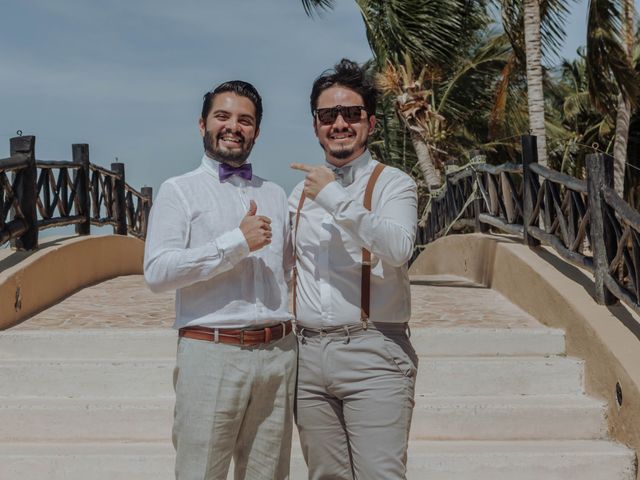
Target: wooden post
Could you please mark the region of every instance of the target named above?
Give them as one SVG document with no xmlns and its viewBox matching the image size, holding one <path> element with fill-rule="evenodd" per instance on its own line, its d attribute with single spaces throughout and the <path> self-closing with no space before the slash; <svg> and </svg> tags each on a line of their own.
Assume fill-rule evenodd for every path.
<svg viewBox="0 0 640 480">
<path fill-rule="evenodd" d="M 146 239 L 147 230 L 150 210 L 152 206 L 152 187 L 145 187 L 147 186 L 141 188 L 141 193 L 145 199 L 142 208 L 142 237 Z"/>
<path fill-rule="evenodd" d="M 477 182 L 476 189 L 476 197 L 473 202 L 474 222 L 474 231 L 477 233 L 485 233 L 489 231 L 489 226 L 481 222 L 479 217 L 482 212 L 482 208 L 484 204 L 484 200 L 481 191 L 481 184 L 483 178 L 489 181 L 487 174 L 475 172 L 474 174 L 473 181 Z M 473 150 L 470 155 L 471 161 L 483 154 L 480 150 Z"/>
<path fill-rule="evenodd" d="M 528 225 L 532 223 L 538 224 L 537 218 L 532 220 L 532 214 L 536 199 L 536 193 L 532 185 L 539 185 L 539 176 L 530 170 L 529 165 L 538 162 L 537 147 L 536 137 L 531 135 L 523 135 L 521 138 L 524 188 L 523 191 L 523 213 L 524 241 L 530 247 L 540 246 L 540 242 L 528 233 Z"/>
<path fill-rule="evenodd" d="M 481 193 L 481 186 L 482 178 L 485 178 L 490 183 L 490 179 L 488 178 L 488 174 L 479 173 L 476 178 L 477 183 L 478 181 L 476 196 L 474 200 L 474 231 L 477 233 L 487 233 L 490 229 L 488 225 L 481 222 L 479 217 L 482 212 L 482 207 L 484 204 L 484 200 Z"/>
<path fill-rule="evenodd" d="M 126 203 L 125 180 L 125 165 L 122 163 L 111 163 L 111 170 L 120 175 L 120 179 L 116 179 L 115 182 L 113 195 L 114 201 L 114 212 L 117 225 L 114 229 L 114 233 L 121 235 L 127 235 Z"/>
<path fill-rule="evenodd" d="M 608 274 L 609 264 L 615 254 L 616 242 L 614 233 L 605 220 L 606 216 L 602 190 L 605 185 L 613 188 L 613 158 L 607 155 L 599 154 L 589 154 L 586 158 L 588 197 L 590 212 L 590 237 L 593 256 L 595 283 L 595 293 L 596 301 L 600 304 L 609 305 L 617 302 L 617 298 L 604 286 L 604 277 Z"/>
<path fill-rule="evenodd" d="M 26 159 L 28 166 L 15 174 L 21 177 L 15 192 L 21 210 L 29 229 L 21 236 L 16 239 L 12 242 L 14 247 L 21 250 L 36 250 L 38 246 L 37 203 L 37 171 L 35 155 L 35 136 L 24 136 L 20 137 L 15 137 L 10 139 L 10 153 L 11 157 L 20 156 Z"/>
<path fill-rule="evenodd" d="M 90 221 L 91 217 L 90 173 L 89 144 L 72 144 L 72 161 L 83 164 L 77 171 L 76 175 L 78 176 L 77 189 L 76 193 L 78 200 L 79 211 L 77 213 L 84 217 L 84 222 L 76 225 L 76 235 L 89 235 L 91 225 Z"/>
</svg>

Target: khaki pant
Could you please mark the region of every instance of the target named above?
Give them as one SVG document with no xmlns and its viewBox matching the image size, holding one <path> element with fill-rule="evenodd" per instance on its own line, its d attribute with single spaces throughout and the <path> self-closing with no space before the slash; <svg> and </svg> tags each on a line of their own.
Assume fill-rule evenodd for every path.
<svg viewBox="0 0 640 480">
<path fill-rule="evenodd" d="M 266 345 L 251 347 L 241 347 L 185 338 L 179 338 L 174 382 L 176 401 L 173 431 L 173 440 L 176 451 L 176 480 L 226 480 L 232 456 L 235 464 L 235 480 L 280 480 L 289 478 L 289 471 L 297 352 L 295 335 L 291 334 L 284 338 Z"/>
<path fill-rule="evenodd" d="M 300 434 L 303 453 L 308 466 L 310 480 L 397 480 L 406 478 L 406 464 L 409 431 L 414 403 L 414 393 L 417 357 L 407 335 L 405 325 L 377 324 L 376 328 L 348 333 L 340 332 L 326 334 L 310 333 L 302 328 L 299 334 L 298 384 L 296 409 L 296 421 Z"/>
</svg>

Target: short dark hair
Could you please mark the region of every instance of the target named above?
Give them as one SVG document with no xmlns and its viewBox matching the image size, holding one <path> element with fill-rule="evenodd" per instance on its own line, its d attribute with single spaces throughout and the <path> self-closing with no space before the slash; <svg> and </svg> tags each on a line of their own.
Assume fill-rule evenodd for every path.
<svg viewBox="0 0 640 480">
<path fill-rule="evenodd" d="M 261 121 L 263 112 L 262 101 L 261 97 L 255 87 L 251 84 L 247 82 L 238 80 L 234 80 L 220 84 L 214 89 L 208 92 L 203 96 L 202 119 L 205 120 L 210 112 L 215 96 L 222 93 L 228 92 L 232 92 L 239 96 L 247 97 L 254 105 L 256 112 L 256 127 L 259 128 Z"/>
<path fill-rule="evenodd" d="M 310 97 L 310 104 L 312 113 L 316 111 L 318 98 L 323 91 L 337 85 L 350 89 L 362 96 L 364 102 L 364 106 L 368 116 L 375 114 L 377 93 L 374 85 L 367 77 L 364 68 L 360 67 L 357 63 L 347 59 L 343 59 L 331 69 L 326 70 L 314 81 Z"/>
</svg>

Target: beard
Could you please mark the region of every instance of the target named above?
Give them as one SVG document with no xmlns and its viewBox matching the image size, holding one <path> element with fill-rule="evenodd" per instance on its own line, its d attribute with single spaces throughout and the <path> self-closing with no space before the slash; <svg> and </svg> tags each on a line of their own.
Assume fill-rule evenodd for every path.
<svg viewBox="0 0 640 480">
<path fill-rule="evenodd" d="M 368 142 L 366 139 L 365 141 L 355 144 L 332 149 L 329 147 L 325 147 L 320 141 L 320 144 L 324 151 L 334 158 L 339 160 L 343 160 L 347 159 L 353 155 L 357 151 L 364 150 L 367 146 Z"/>
<path fill-rule="evenodd" d="M 219 141 L 226 132 L 222 131 L 216 136 L 210 131 L 206 130 L 203 139 L 204 148 L 206 155 L 215 160 L 222 163 L 228 164 L 234 167 L 237 167 L 243 164 L 247 159 L 252 149 L 254 143 L 253 141 L 247 142 L 241 134 L 241 148 L 237 150 L 230 150 L 219 145 Z"/>
</svg>

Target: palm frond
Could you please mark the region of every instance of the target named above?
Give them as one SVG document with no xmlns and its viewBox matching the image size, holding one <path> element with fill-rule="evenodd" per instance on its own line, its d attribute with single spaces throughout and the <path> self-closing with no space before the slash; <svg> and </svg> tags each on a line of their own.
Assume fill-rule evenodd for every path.
<svg viewBox="0 0 640 480">
<path fill-rule="evenodd" d="M 419 69 L 424 65 L 444 65 L 451 60 L 452 52 L 459 51 L 459 47 L 470 40 L 469 31 L 463 31 L 463 26 L 471 21 L 484 25 L 488 24 L 489 20 L 484 11 L 473 2 L 462 0 L 441 0 L 437 1 L 409 0 L 400 1 L 394 0 L 356 0 L 366 27 L 368 41 L 381 69 L 388 59 L 397 64 L 402 63 L 407 54 Z M 470 9 L 469 4 L 475 5 Z"/>
<path fill-rule="evenodd" d="M 302 0 L 303 7 L 307 15 L 311 17 L 315 14 L 320 14 L 325 11 L 333 9 L 336 0 Z"/>
<path fill-rule="evenodd" d="M 589 66 L 587 74 L 591 98 L 598 109 L 604 112 L 616 109 L 616 97 L 619 92 L 635 106 L 640 89 L 638 85 L 638 77 L 634 70 L 630 59 L 621 42 L 622 34 L 621 13 L 615 0 L 590 0 L 588 15 L 588 31 L 586 60 Z"/>
<path fill-rule="evenodd" d="M 540 0 L 540 23 L 542 56 L 548 60 L 554 59 L 558 54 L 566 36 L 564 26 L 570 10 L 569 6 L 578 0 Z M 502 22 L 505 33 L 509 38 L 520 63 L 525 65 L 524 17 L 524 7 L 523 0 L 496 0 L 501 9 Z"/>
</svg>

